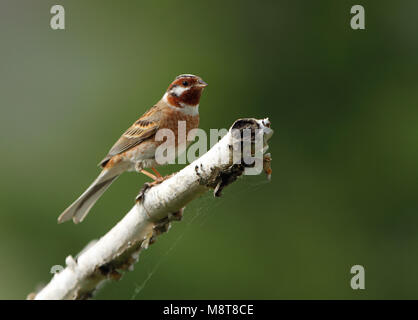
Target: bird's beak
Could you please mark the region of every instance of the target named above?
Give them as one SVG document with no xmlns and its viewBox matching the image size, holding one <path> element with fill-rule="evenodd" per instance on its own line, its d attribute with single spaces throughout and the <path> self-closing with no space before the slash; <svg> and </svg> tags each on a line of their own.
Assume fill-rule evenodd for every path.
<svg viewBox="0 0 418 320">
<path fill-rule="evenodd" d="M 199 79 L 199 82 L 198 80 L 197 86 L 201 88 L 205 88 L 208 84 L 201 79 Z"/>
</svg>

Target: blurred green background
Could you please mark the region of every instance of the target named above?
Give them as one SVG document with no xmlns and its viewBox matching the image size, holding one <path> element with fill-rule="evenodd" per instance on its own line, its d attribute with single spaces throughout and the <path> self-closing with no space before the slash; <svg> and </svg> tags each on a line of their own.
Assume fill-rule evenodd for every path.
<svg viewBox="0 0 418 320">
<path fill-rule="evenodd" d="M 245 177 L 225 190 L 222 198 L 216 199 L 209 193 L 187 206 L 184 222 L 177 223 L 149 249 L 142 253 L 138 264 L 118 282 L 108 283 L 95 297 L 101 299 L 327 299 L 377 299 L 418 298 L 418 37 L 418 5 L 417 1 L 182 1 L 42 1 L 2 0 L 0 4 L 0 146 L 2 151 L 0 193 L 0 299 L 21 299 L 51 278 L 50 266 L 64 263 L 66 255 L 75 255 L 91 240 L 102 236 L 127 212 L 146 177 L 132 173 L 124 175 L 113 184 L 82 224 L 56 224 L 57 217 L 93 180 L 100 171 L 96 166 L 123 131 L 160 97 L 176 75 L 187 72 L 199 75 L 209 84 L 200 102 L 201 129 L 228 128 L 238 117 L 270 117 L 275 134 L 270 143 L 273 171 L 272 181 L 266 184 L 265 175 Z M 350 6 L 360 3 L 366 9 L 366 31 L 355 31 L 350 28 Z M 52 4 L 63 4 L 66 11 L 66 31 L 54 31 L 49 27 Z M 350 267 L 356 264 L 364 265 L 366 272 L 366 290 L 353 291 L 350 286 Z M 181 166 L 166 166 L 161 171 L 168 174 Z"/>
</svg>

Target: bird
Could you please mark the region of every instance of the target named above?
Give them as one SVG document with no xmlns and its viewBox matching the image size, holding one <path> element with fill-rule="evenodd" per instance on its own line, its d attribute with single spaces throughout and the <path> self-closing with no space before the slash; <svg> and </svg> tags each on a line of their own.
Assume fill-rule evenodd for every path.
<svg viewBox="0 0 418 320">
<path fill-rule="evenodd" d="M 180 121 L 185 121 L 186 127 L 186 134 L 199 126 L 199 104 L 202 93 L 207 84 L 201 77 L 190 74 L 182 74 L 175 78 L 159 101 L 147 111 L 125 131 L 112 147 L 106 156 L 98 165 L 103 169 L 98 176 L 79 198 L 74 201 L 68 208 L 64 210 L 58 218 L 58 224 L 72 219 L 75 224 L 82 222 L 92 207 L 114 181 L 125 171 L 135 171 L 146 175 L 158 183 L 165 180 L 155 167 L 165 163 L 158 163 L 156 159 L 156 149 L 164 142 L 155 138 L 159 129 L 170 129 L 175 135 L 175 147 L 178 148 L 178 125 Z M 146 170 L 146 168 L 151 168 L 155 175 Z"/>
</svg>

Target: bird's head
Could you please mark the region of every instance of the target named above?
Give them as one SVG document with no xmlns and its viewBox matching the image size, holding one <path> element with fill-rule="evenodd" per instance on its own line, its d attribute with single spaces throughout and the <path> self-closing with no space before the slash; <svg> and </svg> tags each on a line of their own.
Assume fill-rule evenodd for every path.
<svg viewBox="0 0 418 320">
<path fill-rule="evenodd" d="M 181 108 L 188 107 L 198 107 L 202 91 L 208 85 L 200 77 L 190 74 L 184 74 L 176 77 L 174 81 L 169 86 L 164 97 L 169 104 L 173 106 Z"/>
</svg>

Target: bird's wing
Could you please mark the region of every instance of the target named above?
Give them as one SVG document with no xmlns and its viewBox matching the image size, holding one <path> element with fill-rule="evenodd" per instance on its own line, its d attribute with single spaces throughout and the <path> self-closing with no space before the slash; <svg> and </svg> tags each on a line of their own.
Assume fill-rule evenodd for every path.
<svg viewBox="0 0 418 320">
<path fill-rule="evenodd" d="M 156 133 L 159 127 L 159 115 L 160 111 L 158 107 L 154 106 L 147 112 L 136 121 L 130 128 L 125 131 L 119 139 L 112 147 L 106 157 L 100 162 L 100 166 L 104 167 L 109 160 L 114 156 L 122 153 L 138 145 L 144 141 L 148 139 L 153 137 Z"/>
</svg>

